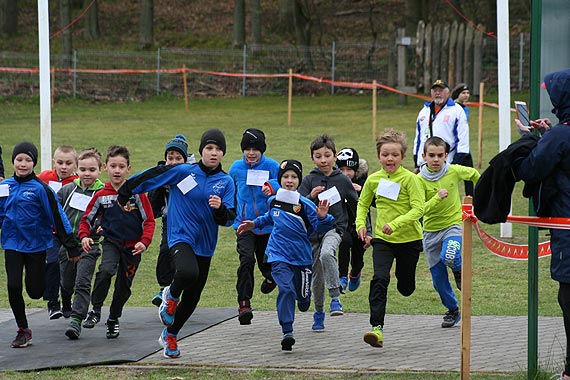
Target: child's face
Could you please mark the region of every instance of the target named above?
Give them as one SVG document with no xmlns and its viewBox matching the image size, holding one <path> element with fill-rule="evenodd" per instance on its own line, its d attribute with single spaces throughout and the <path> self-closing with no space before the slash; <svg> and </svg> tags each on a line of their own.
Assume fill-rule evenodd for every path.
<svg viewBox="0 0 570 380">
<path fill-rule="evenodd" d="M 185 158 L 181 153 L 177 151 L 172 150 L 167 152 L 166 157 L 166 164 L 169 165 L 184 163 L 186 162 Z"/>
<path fill-rule="evenodd" d="M 202 151 L 202 161 L 205 166 L 211 169 L 215 168 L 220 164 L 224 154 L 222 150 L 218 145 L 210 143 L 205 146 Z"/>
<path fill-rule="evenodd" d="M 427 145 L 425 149 L 427 152 L 422 154 L 423 159 L 426 161 L 428 168 L 434 171 L 440 171 L 448 155 L 445 151 L 445 147 L 443 146 Z"/>
<path fill-rule="evenodd" d="M 246 162 L 247 163 L 251 165 L 259 161 L 261 157 L 262 154 L 260 150 L 252 148 L 250 148 L 243 151 Z"/>
<path fill-rule="evenodd" d="M 344 166 L 340 168 L 340 169 L 344 175 L 345 175 L 350 179 L 352 180 L 353 179 L 355 175 L 355 171 L 348 167 Z"/>
<path fill-rule="evenodd" d="M 464 90 L 459 94 L 458 98 L 457 98 L 460 103 L 464 103 L 468 101 L 470 96 L 470 91 L 468 90 Z"/>
<path fill-rule="evenodd" d="M 114 157 L 109 157 L 107 163 L 105 163 L 104 170 L 108 173 L 109 179 L 114 188 L 120 187 L 126 180 L 126 177 L 130 171 L 131 167 L 128 164 L 126 158 L 122 156 L 116 156 Z"/>
<path fill-rule="evenodd" d="M 19 153 L 15 158 L 13 163 L 16 176 L 20 177 L 24 177 L 32 173 L 33 169 L 33 161 L 31 157 L 24 153 Z"/>
<path fill-rule="evenodd" d="M 300 180 L 297 174 L 294 170 L 288 170 L 282 175 L 281 180 L 281 184 L 280 182 L 281 187 L 287 190 L 293 191 L 296 190 L 299 185 Z"/>
<path fill-rule="evenodd" d="M 391 174 L 395 172 L 400 166 L 403 159 L 402 148 L 401 144 L 397 143 L 387 143 L 382 145 L 380 152 L 378 156 L 380 162 L 385 171 Z"/>
<path fill-rule="evenodd" d="M 336 162 L 336 155 L 331 149 L 326 147 L 321 148 L 313 151 L 312 154 L 312 159 L 317 168 L 324 174 L 327 175 L 331 174 L 334 166 Z"/>
<path fill-rule="evenodd" d="M 57 152 L 54 156 L 53 161 L 54 168 L 59 178 L 62 180 L 72 176 L 77 168 L 74 154 L 70 152 L 68 153 L 61 152 Z"/>
<path fill-rule="evenodd" d="M 99 166 L 99 162 L 93 157 L 89 157 L 78 161 L 78 174 L 82 187 L 88 187 L 92 186 L 102 172 Z"/>
</svg>

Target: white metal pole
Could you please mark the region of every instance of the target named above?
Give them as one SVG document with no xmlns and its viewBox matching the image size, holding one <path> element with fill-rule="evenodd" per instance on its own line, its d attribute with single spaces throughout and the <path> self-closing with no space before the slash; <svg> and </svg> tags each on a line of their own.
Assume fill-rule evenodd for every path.
<svg viewBox="0 0 570 380">
<path fill-rule="evenodd" d="M 50 66 L 49 23 L 48 0 L 38 0 L 38 29 L 39 51 L 39 64 L 40 96 L 40 137 L 41 159 L 41 170 L 51 169 L 51 152 L 52 148 L 51 137 L 51 105 Z"/>
<path fill-rule="evenodd" d="M 508 1 L 497 1 L 497 39 L 498 61 L 499 119 L 499 150 L 502 151 L 511 143 L 511 135 L 510 131 L 511 125 L 510 96 L 510 69 L 509 46 L 509 12 Z M 501 223 L 500 233 L 501 237 L 512 237 L 512 223 Z"/>
</svg>

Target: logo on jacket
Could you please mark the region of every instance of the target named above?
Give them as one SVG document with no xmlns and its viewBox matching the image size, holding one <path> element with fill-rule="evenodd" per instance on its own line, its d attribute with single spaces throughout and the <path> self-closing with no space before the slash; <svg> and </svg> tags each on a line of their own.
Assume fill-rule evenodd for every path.
<svg viewBox="0 0 570 380">
<path fill-rule="evenodd" d="M 225 188 L 225 186 L 224 182 L 220 180 L 215 184 L 212 187 L 213 193 L 217 195 L 221 194 Z"/>
<path fill-rule="evenodd" d="M 302 205 L 298 204 L 294 206 L 293 205 L 293 210 L 296 214 L 297 213 L 301 211 L 301 206 Z"/>
</svg>

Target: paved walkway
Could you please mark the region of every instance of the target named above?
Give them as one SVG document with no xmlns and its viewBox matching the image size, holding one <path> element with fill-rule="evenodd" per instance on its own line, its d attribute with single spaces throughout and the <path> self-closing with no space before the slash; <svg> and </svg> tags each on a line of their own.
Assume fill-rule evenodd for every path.
<svg viewBox="0 0 570 380">
<path fill-rule="evenodd" d="M 276 312 L 256 312 L 251 326 L 240 326 L 237 318 L 227 321 L 179 342 L 182 358 L 176 360 L 163 358 L 161 351 L 144 359 L 142 363 L 162 365 L 185 365 L 248 368 L 300 368 L 314 370 L 338 370 L 372 372 L 389 371 L 460 371 L 460 327 L 445 329 L 440 328 L 441 316 L 425 315 L 388 315 L 386 319 L 383 348 L 372 348 L 362 341 L 362 336 L 369 329 L 368 314 L 348 314 L 338 317 L 327 317 L 325 321 L 326 331 L 319 333 L 311 331 L 312 313 L 297 313 L 295 324 L 296 343 L 292 352 L 282 352 L 280 344 L 281 332 Z M 472 317 L 471 372 L 510 372 L 527 370 L 527 317 Z M 542 317 L 539 322 L 539 362 L 545 367 L 553 367 L 555 372 L 559 370 L 563 362 L 565 346 L 564 331 L 562 318 Z"/>
<path fill-rule="evenodd" d="M 280 345 L 281 334 L 275 311 L 256 311 L 251 326 L 240 326 L 236 317 L 178 342 L 183 357 L 175 360 L 163 358 L 161 350 L 136 363 L 141 365 L 192 366 L 254 369 L 258 368 L 322 370 L 371 372 L 392 371 L 460 371 L 460 327 L 445 329 L 440 328 L 441 316 L 427 315 L 387 315 L 383 349 L 373 348 L 363 342 L 362 336 L 369 328 L 367 314 L 348 314 L 338 317 L 327 317 L 325 321 L 326 331 L 318 333 L 311 331 L 312 313 L 297 313 L 295 324 L 296 343 L 292 352 L 282 352 Z M 511 372 L 527 370 L 527 317 L 480 316 L 472 318 L 471 372 Z M 541 317 L 539 321 L 539 363 L 543 369 L 551 369 L 555 372 L 559 371 L 563 362 L 565 348 L 563 318 Z M 11 319 L 12 315 L 8 309 L 0 309 L 0 322 Z"/>
</svg>

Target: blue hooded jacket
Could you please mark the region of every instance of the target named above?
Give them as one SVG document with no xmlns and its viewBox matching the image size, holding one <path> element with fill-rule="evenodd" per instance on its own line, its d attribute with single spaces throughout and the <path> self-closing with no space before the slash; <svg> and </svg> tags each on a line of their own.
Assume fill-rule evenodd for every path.
<svg viewBox="0 0 570 380">
<path fill-rule="evenodd" d="M 570 218 L 570 68 L 545 75 L 545 85 L 554 108 L 552 112 L 558 117 L 559 123 L 544 134 L 528 157 L 522 161 L 518 168 L 518 177 L 527 183 L 537 183 L 549 177 L 553 178 L 558 191 L 551 198 L 549 208 L 552 217 L 561 217 Z M 551 275 L 554 280 L 570 284 L 570 230 L 551 229 Z"/>
</svg>

